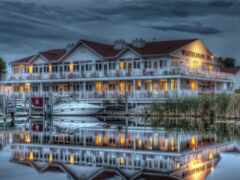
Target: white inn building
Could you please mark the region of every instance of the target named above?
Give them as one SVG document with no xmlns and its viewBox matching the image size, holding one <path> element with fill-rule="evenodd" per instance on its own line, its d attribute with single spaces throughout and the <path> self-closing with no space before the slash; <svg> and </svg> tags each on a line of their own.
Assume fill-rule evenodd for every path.
<svg viewBox="0 0 240 180">
<path fill-rule="evenodd" d="M 75 45 L 69 46 L 65 49 L 54 49 L 43 52 L 18 60 L 11 62 L 10 66 L 11 72 L 7 76 L 5 80 L 0 83 L 2 93 L 10 95 L 14 94 L 21 97 L 31 95 L 62 96 L 72 96 L 84 100 L 95 102 L 101 102 L 106 99 L 111 100 L 121 97 L 127 97 L 129 101 L 139 103 L 149 103 L 162 100 L 166 98 L 170 98 L 188 96 L 194 96 L 207 93 L 231 93 L 233 89 L 232 75 L 220 72 L 219 66 L 214 55 L 204 44 L 201 40 L 196 39 L 165 41 L 155 41 L 147 42 L 138 38 L 131 43 L 127 43 L 121 40 L 116 41 L 112 44 L 108 44 L 84 40 L 78 41 Z"/>
</svg>

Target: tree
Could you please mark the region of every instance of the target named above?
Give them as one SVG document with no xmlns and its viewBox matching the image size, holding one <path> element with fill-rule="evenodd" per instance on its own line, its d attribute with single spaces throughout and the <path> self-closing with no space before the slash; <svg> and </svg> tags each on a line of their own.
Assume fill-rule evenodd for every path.
<svg viewBox="0 0 240 180">
<path fill-rule="evenodd" d="M 2 78 L 2 76 L 5 72 L 6 74 L 6 64 L 4 60 L 2 60 L 4 59 L 0 57 L 0 81 Z"/>
<path fill-rule="evenodd" d="M 235 62 L 237 61 L 233 58 L 229 57 L 219 57 L 218 60 L 222 68 L 223 67 L 230 68 L 235 67 Z"/>
</svg>

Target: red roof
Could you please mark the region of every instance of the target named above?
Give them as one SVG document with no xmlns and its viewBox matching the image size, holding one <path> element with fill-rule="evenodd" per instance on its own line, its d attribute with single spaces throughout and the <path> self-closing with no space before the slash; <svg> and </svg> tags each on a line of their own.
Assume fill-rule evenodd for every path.
<svg viewBox="0 0 240 180">
<path fill-rule="evenodd" d="M 240 67 L 236 67 L 228 68 L 224 67 L 226 68 L 221 68 L 221 72 L 233 74 L 237 74 L 240 70 Z"/>
<path fill-rule="evenodd" d="M 113 45 L 105 44 L 97 42 L 89 41 L 85 40 L 81 40 L 79 41 L 85 44 L 89 47 L 96 51 L 96 52 L 104 57 L 113 57 L 120 51 L 118 51 L 113 48 Z"/>
<path fill-rule="evenodd" d="M 49 50 L 42 52 L 40 52 L 40 55 L 44 56 L 48 61 L 55 61 L 59 59 L 61 57 L 66 53 L 66 50 L 64 49 L 51 49 L 53 50 Z M 14 64 L 31 63 L 33 58 L 37 55 L 33 55 L 28 57 L 27 57 L 11 62 Z"/>
<path fill-rule="evenodd" d="M 145 45 L 141 48 L 137 48 L 132 46 L 132 48 L 140 54 L 142 55 L 146 55 L 163 54 L 167 54 L 172 52 L 198 39 L 190 39 L 188 40 L 181 40 L 165 41 L 161 41 L 149 42 L 145 43 Z"/>
<path fill-rule="evenodd" d="M 66 52 L 66 50 L 64 49 L 54 49 L 50 50 L 43 52 L 39 53 L 47 59 L 47 60 L 51 61 L 55 61 L 62 57 Z"/>
<path fill-rule="evenodd" d="M 10 63 L 18 64 L 27 63 L 29 63 L 34 56 L 33 54 L 32 56 L 30 56 L 17 60 L 16 60 Z"/>
<path fill-rule="evenodd" d="M 118 50 L 114 49 L 114 45 L 107 44 L 96 42 L 85 40 L 80 40 L 68 53 L 66 49 L 54 49 L 46 51 L 40 53 L 40 55 L 44 56 L 47 60 L 51 61 L 55 61 L 59 60 L 63 57 L 64 59 L 64 55 L 68 55 L 72 53 L 79 45 L 84 44 L 90 48 L 97 53 L 106 58 L 115 57 L 122 50 Z M 189 39 L 187 40 L 182 40 L 162 41 L 146 42 L 142 48 L 138 48 L 133 46 L 134 45 L 126 45 L 134 50 L 141 55 L 151 55 L 168 54 L 192 42 L 198 39 Z M 29 60 L 35 56 L 32 56 L 25 58 L 12 62 L 15 63 L 24 63 L 29 62 Z"/>
</svg>

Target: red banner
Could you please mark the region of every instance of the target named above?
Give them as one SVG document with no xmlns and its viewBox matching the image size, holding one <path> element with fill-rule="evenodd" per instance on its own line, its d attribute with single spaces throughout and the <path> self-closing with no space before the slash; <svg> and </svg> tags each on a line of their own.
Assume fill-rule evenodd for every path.
<svg viewBox="0 0 240 180">
<path fill-rule="evenodd" d="M 43 107 L 43 97 L 32 97 L 31 100 L 33 106 L 39 107 Z"/>
</svg>

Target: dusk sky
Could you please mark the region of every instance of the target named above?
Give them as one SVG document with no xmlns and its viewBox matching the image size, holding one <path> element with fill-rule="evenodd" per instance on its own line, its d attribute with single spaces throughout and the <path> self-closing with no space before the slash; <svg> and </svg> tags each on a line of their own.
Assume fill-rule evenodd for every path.
<svg viewBox="0 0 240 180">
<path fill-rule="evenodd" d="M 39 0 L 0 0 L 0 54 L 5 60 L 10 61 L 14 59 L 18 59 L 47 49 L 54 48 L 65 47 L 68 43 L 75 42 L 80 38 L 94 40 L 110 42 L 120 38 L 129 41 L 136 38 L 142 38 L 148 40 L 157 39 L 161 40 L 193 38 L 199 38 L 203 40 L 210 49 L 218 56 L 229 56 L 238 59 L 240 64 L 240 0 L 137 0 Z"/>
</svg>

